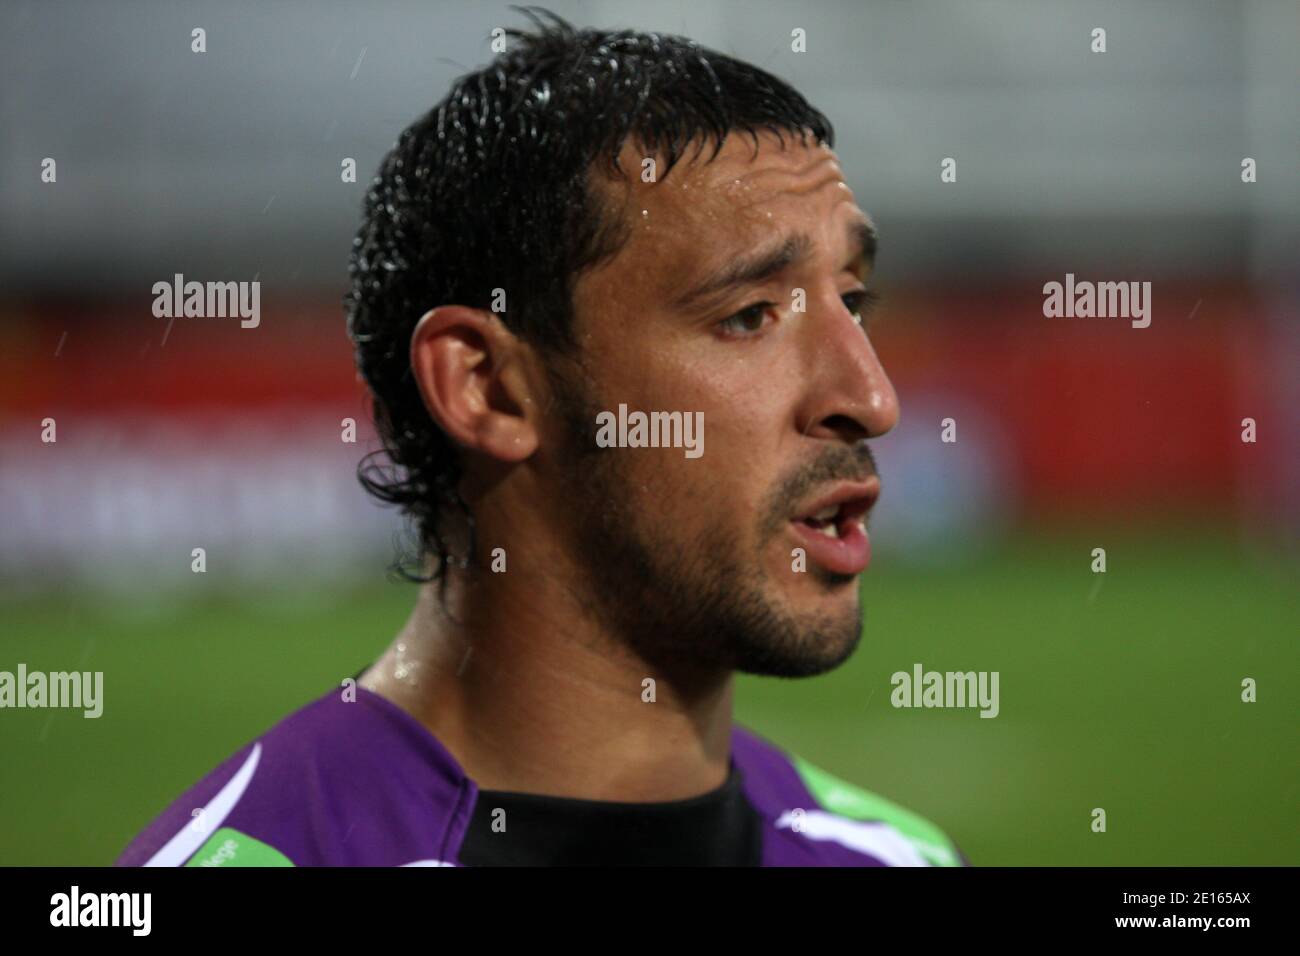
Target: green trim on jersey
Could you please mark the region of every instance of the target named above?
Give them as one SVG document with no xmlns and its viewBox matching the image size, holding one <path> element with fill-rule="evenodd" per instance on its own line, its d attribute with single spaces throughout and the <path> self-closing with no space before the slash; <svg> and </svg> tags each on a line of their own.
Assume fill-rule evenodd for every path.
<svg viewBox="0 0 1300 956">
<path fill-rule="evenodd" d="M 234 829 L 223 827 L 216 831 L 184 866 L 189 867 L 290 867 L 295 866 L 284 854 L 265 843 Z"/>
<path fill-rule="evenodd" d="M 942 830 L 926 819 L 879 796 L 840 779 L 797 756 L 792 756 L 792 761 L 806 787 L 826 811 L 857 820 L 881 821 L 891 826 L 910 842 L 934 866 L 962 866 L 961 859 L 955 844 Z"/>
</svg>

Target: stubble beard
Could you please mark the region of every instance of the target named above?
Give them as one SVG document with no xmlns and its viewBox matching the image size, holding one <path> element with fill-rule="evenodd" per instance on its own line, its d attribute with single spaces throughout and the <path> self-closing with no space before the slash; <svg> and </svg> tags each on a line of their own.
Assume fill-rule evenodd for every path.
<svg viewBox="0 0 1300 956">
<path fill-rule="evenodd" d="M 644 514 L 633 495 L 638 484 L 631 459 L 638 449 L 600 448 L 595 443 L 596 416 L 601 406 L 570 377 L 554 372 L 555 413 L 562 426 L 562 442 L 555 455 L 565 481 L 563 501 L 579 504 L 571 512 L 571 532 L 577 565 L 586 573 L 580 596 L 608 633 L 659 673 L 706 674 L 729 671 L 780 677 L 810 677 L 836 668 L 853 653 L 861 637 L 861 616 L 855 583 L 812 569 L 808 572 L 822 588 L 855 588 L 852 608 L 837 615 L 812 612 L 793 616 L 769 596 L 776 589 L 762 562 L 764 546 L 785 527 L 768 516 L 762 523 L 753 555 L 739 553 L 734 534 L 720 523 L 706 524 L 687 539 L 673 536 L 673 523 Z"/>
</svg>

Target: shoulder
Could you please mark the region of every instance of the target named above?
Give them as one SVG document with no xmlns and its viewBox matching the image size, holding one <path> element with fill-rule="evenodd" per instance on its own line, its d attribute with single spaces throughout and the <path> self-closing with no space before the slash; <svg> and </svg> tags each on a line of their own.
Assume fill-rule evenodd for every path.
<svg viewBox="0 0 1300 956">
<path fill-rule="evenodd" d="M 796 755 L 790 754 L 746 729 L 736 725 L 733 731 L 733 759 L 744 776 L 745 793 L 767 823 L 772 852 L 765 854 L 775 866 L 785 861 L 796 865 L 882 865 L 961 866 L 968 863 L 957 846 L 941 828 L 920 815 L 870 791 L 842 779 Z"/>
<path fill-rule="evenodd" d="M 422 726 L 384 698 L 359 688 L 351 696 L 335 690 L 298 710 L 236 752 L 179 797 L 131 842 L 116 863 L 121 866 L 399 865 L 451 859 L 474 798 L 473 787 L 452 758 Z"/>
</svg>

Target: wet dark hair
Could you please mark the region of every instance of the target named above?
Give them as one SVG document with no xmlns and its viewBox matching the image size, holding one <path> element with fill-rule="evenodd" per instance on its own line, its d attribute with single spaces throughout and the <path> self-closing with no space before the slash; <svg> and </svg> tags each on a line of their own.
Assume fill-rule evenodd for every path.
<svg viewBox="0 0 1300 956">
<path fill-rule="evenodd" d="M 345 307 L 357 365 L 370 389 L 374 418 L 384 448 L 363 458 L 357 473 L 367 492 L 413 519 L 419 540 L 418 554 L 399 556 L 393 570 L 412 581 L 440 578 L 450 560 L 468 566 L 474 551 L 474 519 L 457 491 L 463 468 L 455 443 L 430 419 L 410 369 L 409 350 L 414 326 L 429 308 L 454 303 L 489 311 L 496 288 L 506 290 L 506 307 L 500 318 L 510 331 L 549 355 L 571 354 L 574 350 L 572 293 L 579 274 L 616 254 L 630 235 L 617 204 L 607 201 L 592 177 L 602 159 L 610 178 L 620 178 L 619 153 L 628 139 L 660 159 L 657 179 L 666 176 L 691 144 L 714 143 L 713 159 L 732 130 L 756 136 L 761 129 L 834 145 L 833 125 L 792 87 L 767 72 L 681 37 L 628 31 L 580 30 L 541 8 L 517 8 L 533 22 L 536 32 L 505 30 L 508 49 L 482 70 L 461 76 L 439 104 L 401 133 L 365 194 L 362 226 L 353 242 Z M 453 509 L 468 523 L 470 554 L 458 559 L 451 555 L 445 519 Z M 432 572 L 421 574 L 427 557 L 436 558 Z"/>
</svg>

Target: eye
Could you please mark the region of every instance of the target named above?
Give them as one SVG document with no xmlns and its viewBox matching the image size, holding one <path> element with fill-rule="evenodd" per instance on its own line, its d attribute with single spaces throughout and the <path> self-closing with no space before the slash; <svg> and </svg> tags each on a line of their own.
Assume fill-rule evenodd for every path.
<svg viewBox="0 0 1300 956">
<path fill-rule="evenodd" d="M 842 300 L 850 313 L 859 325 L 864 325 L 866 319 L 870 316 L 881 297 L 880 293 L 876 290 L 861 289 L 853 291 L 842 296 Z"/>
<path fill-rule="evenodd" d="M 719 322 L 716 327 L 728 336 L 750 337 L 762 330 L 766 323 L 768 310 L 774 308 L 774 304 L 769 302 L 760 302 L 750 306 Z"/>
</svg>

